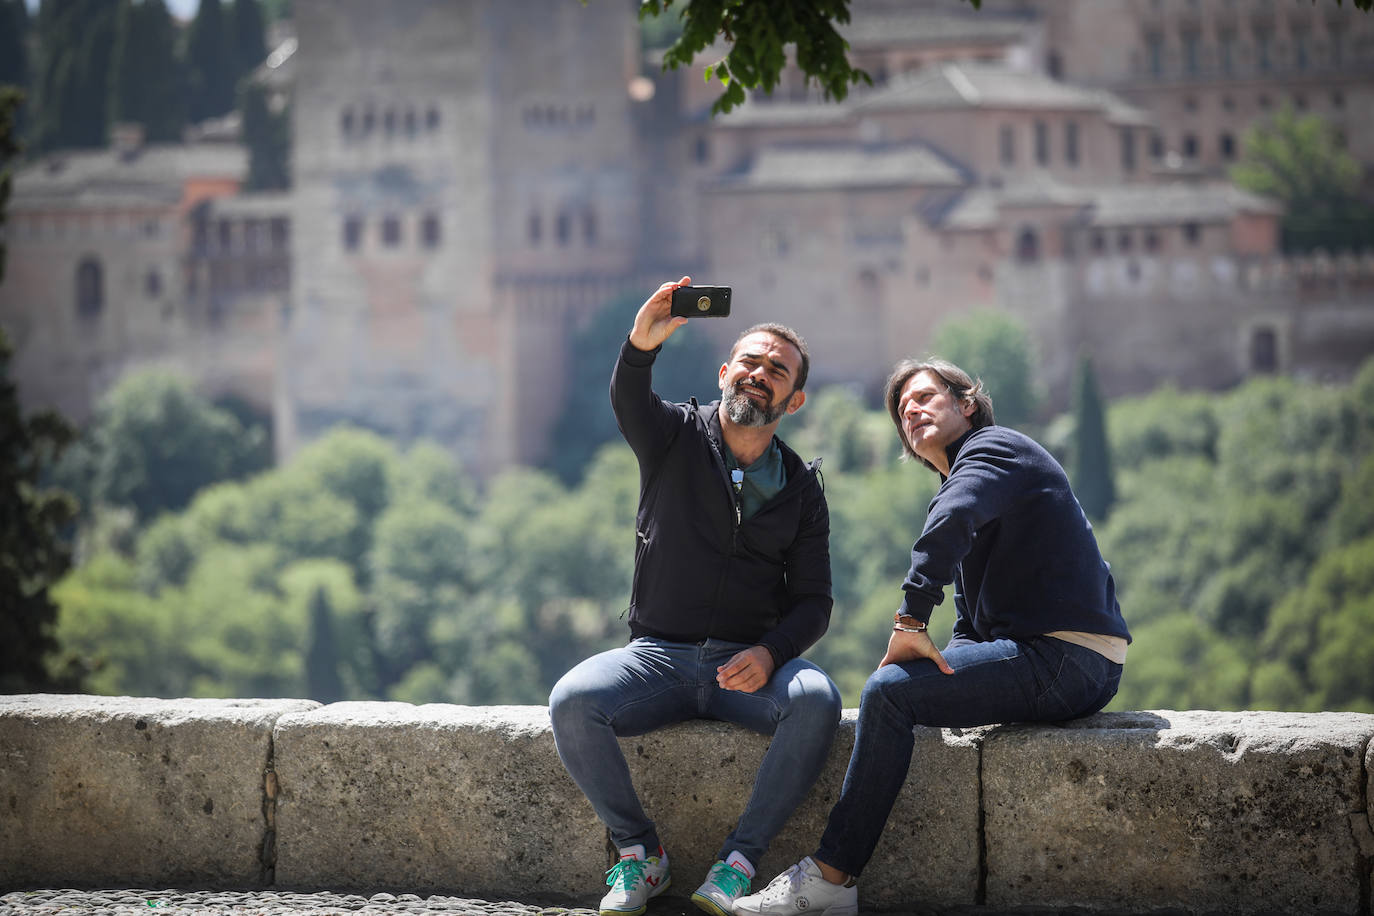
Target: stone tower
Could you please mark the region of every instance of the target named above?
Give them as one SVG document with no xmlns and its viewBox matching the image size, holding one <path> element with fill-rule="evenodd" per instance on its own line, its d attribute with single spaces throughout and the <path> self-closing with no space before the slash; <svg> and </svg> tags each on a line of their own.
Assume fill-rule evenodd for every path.
<svg viewBox="0 0 1374 916">
<path fill-rule="evenodd" d="M 300 0 L 294 7 L 300 41 L 294 107 L 294 275 L 283 368 L 291 414 L 279 426 L 288 438 L 307 438 L 343 419 L 404 439 L 426 435 L 456 447 L 464 460 L 479 473 L 509 462 L 542 459 L 547 431 L 562 402 L 563 346 L 569 322 L 624 288 L 636 246 L 635 123 L 627 86 L 638 71 L 638 38 L 629 1 L 582 4 L 524 0 Z"/>
</svg>

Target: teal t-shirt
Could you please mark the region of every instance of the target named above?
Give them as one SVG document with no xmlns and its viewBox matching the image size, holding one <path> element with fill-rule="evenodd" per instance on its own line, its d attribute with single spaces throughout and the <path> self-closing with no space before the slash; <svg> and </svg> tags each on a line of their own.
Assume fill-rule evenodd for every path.
<svg viewBox="0 0 1374 916">
<path fill-rule="evenodd" d="M 739 496 L 741 518 L 749 518 L 782 489 L 786 481 L 786 474 L 779 445 L 774 438 L 759 459 L 749 466 L 742 468 L 728 447 L 724 445 L 724 454 Z M 739 474 L 742 470 L 742 480 Z"/>
</svg>

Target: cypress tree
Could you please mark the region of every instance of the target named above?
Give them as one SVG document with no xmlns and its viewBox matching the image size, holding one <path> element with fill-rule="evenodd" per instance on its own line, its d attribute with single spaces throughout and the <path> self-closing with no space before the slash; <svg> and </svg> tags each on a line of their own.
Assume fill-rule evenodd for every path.
<svg viewBox="0 0 1374 916">
<path fill-rule="evenodd" d="M 135 122 L 143 125 L 147 140 L 157 142 L 174 142 L 180 138 L 185 119 L 179 88 L 182 82 L 175 53 L 175 26 L 163 0 L 122 0 L 116 15 L 110 84 L 110 118 L 112 122 Z"/>
<path fill-rule="evenodd" d="M 1094 520 L 1105 520 L 1115 499 L 1115 492 L 1104 408 L 1090 355 L 1085 354 L 1080 358 L 1074 385 L 1074 412 L 1076 421 L 1073 457 L 1073 484 L 1076 496 L 1088 517 Z"/>
<path fill-rule="evenodd" d="M 34 108 L 34 141 L 40 151 L 73 147 L 99 147 L 105 144 L 108 131 L 107 86 L 117 7 L 106 0 L 46 0 L 39 8 L 37 20 L 38 43 L 41 50 L 37 83 L 39 91 Z"/>
<path fill-rule="evenodd" d="M 25 418 L 22 414 L 16 386 L 10 381 L 8 371 L 11 350 L 6 335 L 0 329 L 0 609 L 0 694 L 74 688 L 74 683 L 59 683 L 49 672 L 46 659 L 59 648 L 53 634 L 58 612 L 48 590 L 69 569 L 71 558 L 63 531 L 76 515 L 76 505 L 68 494 L 45 487 L 43 481 L 53 463 L 74 436 L 74 430 L 56 413 L 46 412 Z M 14 136 L 13 114 L 23 96 L 17 89 L 0 87 L 0 225 L 4 220 L 9 188 L 8 163 L 20 151 Z M 0 246 L 0 282 L 4 277 L 4 249 Z"/>
<path fill-rule="evenodd" d="M 231 23 L 232 74 L 235 85 L 246 75 L 263 62 L 267 54 L 263 16 L 258 0 L 234 0 L 230 15 Z"/>
<path fill-rule="evenodd" d="M 307 696 L 324 703 L 338 702 L 343 696 L 343 686 L 338 670 L 338 649 L 334 628 L 332 607 L 324 588 L 318 586 L 312 594 L 310 601 L 305 666 Z"/>
<path fill-rule="evenodd" d="M 225 24 L 221 0 L 201 0 L 187 35 L 186 60 L 189 119 L 193 124 L 225 114 L 234 107 L 234 81 L 230 36 Z"/>
<path fill-rule="evenodd" d="M 239 87 L 239 108 L 242 119 L 242 138 L 250 153 L 249 172 L 245 184 L 247 190 L 280 190 L 290 187 L 289 161 L 290 147 L 289 123 L 286 109 L 275 114 L 269 108 L 265 87 L 246 79 Z"/>
<path fill-rule="evenodd" d="M 0 0 L 0 83 L 28 89 L 30 82 L 29 64 L 27 48 L 28 18 L 24 0 Z"/>
</svg>

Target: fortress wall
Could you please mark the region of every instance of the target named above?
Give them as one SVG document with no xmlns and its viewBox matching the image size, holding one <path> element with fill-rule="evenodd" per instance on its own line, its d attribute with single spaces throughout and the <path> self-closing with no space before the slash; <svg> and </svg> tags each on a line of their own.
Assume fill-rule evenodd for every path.
<svg viewBox="0 0 1374 916">
<path fill-rule="evenodd" d="M 106 886 L 379 890 L 527 899 L 591 906 L 612 854 L 604 829 L 560 765 L 544 707 L 473 707 L 362 702 L 327 705 L 297 700 L 179 700 L 30 695 L 0 697 L 0 888 Z M 866 910 L 910 911 L 967 907 L 1071 907 L 1100 912 L 1369 914 L 1374 845 L 1371 821 L 1374 714 L 1157 711 L 1106 713 L 1064 724 L 919 730 L 911 772 L 875 858 L 859 886 Z M 767 741 L 736 726 L 698 720 L 621 742 L 642 796 L 673 859 L 675 895 L 691 894 L 739 813 Z M 857 711 L 846 710 L 825 770 L 807 801 L 790 821 L 759 868 L 765 879 L 812 850 L 842 782 Z"/>
</svg>

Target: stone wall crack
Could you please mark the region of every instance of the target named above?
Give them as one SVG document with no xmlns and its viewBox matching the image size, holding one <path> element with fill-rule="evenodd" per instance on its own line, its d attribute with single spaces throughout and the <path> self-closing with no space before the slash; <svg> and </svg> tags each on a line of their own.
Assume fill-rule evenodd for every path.
<svg viewBox="0 0 1374 916">
<path fill-rule="evenodd" d="M 266 760 L 263 770 L 262 792 L 263 836 L 259 851 L 260 871 L 260 884 L 265 887 L 272 887 L 275 883 L 276 849 L 276 830 L 275 826 L 276 804 L 278 793 L 278 781 L 275 769 L 275 722 L 273 729 L 268 735 Z"/>
</svg>

